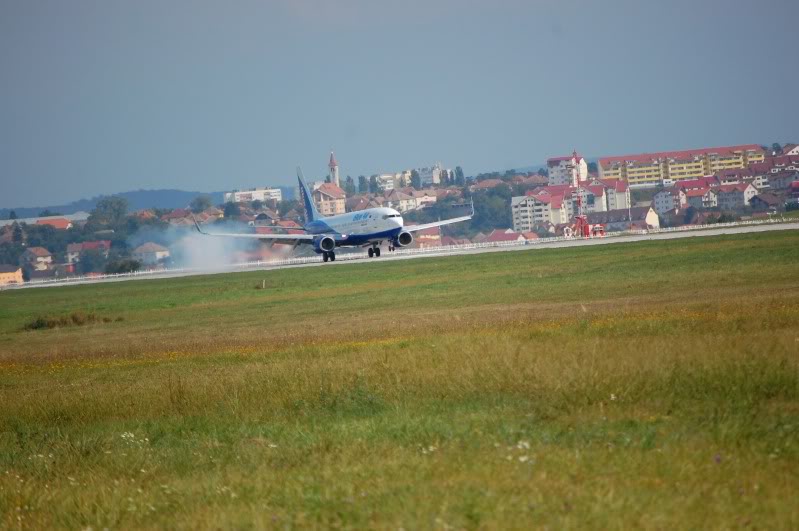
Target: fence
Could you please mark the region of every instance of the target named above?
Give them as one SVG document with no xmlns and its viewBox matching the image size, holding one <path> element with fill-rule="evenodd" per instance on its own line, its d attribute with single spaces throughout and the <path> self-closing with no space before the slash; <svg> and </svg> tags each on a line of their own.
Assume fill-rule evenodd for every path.
<svg viewBox="0 0 799 531">
<path fill-rule="evenodd" d="M 18 289 L 24 287 L 42 287 L 50 285 L 58 285 L 77 284 L 95 281 L 122 279 L 133 279 L 145 277 L 158 278 L 166 278 L 177 276 L 267 269 L 322 262 L 320 256 L 310 256 L 277 260 L 244 262 L 210 269 L 196 268 L 177 268 L 141 271 L 126 273 L 79 276 L 31 281 L 21 285 L 0 286 L 0 290 L 7 289 Z M 391 255 L 446 255 L 466 250 L 534 246 L 567 241 L 578 241 L 592 238 L 566 237 L 561 236 L 521 241 L 476 243 L 408 249 L 398 249 Z M 665 233 L 698 231 L 710 229 L 729 228 L 758 225 L 765 225 L 785 223 L 799 223 L 795 220 L 770 219 L 764 220 L 723 223 L 642 230 L 635 230 L 609 233 L 600 239 L 606 240 L 633 235 L 649 235 Z M 362 259 L 367 256 L 364 252 L 337 253 L 336 261 L 345 261 Z"/>
</svg>

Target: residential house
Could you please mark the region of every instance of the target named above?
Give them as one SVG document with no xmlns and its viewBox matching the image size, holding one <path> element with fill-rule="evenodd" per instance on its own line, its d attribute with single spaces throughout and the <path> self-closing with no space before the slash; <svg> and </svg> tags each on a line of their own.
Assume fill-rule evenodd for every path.
<svg viewBox="0 0 799 531">
<path fill-rule="evenodd" d="M 48 250 L 42 247 L 29 247 L 24 251 L 20 257 L 20 266 L 30 268 L 28 269 L 41 271 L 51 269 L 53 262 L 53 256 Z"/>
<path fill-rule="evenodd" d="M 426 207 L 437 202 L 437 196 L 434 190 L 430 189 L 428 190 L 420 190 L 418 191 L 414 190 L 411 194 L 414 198 L 416 202 L 416 208 L 421 209 Z"/>
<path fill-rule="evenodd" d="M 658 191 L 654 196 L 653 201 L 653 205 L 656 212 L 660 215 L 673 210 L 685 208 L 687 205 L 687 199 L 685 191 L 677 187 L 670 188 Z"/>
<path fill-rule="evenodd" d="M 92 250 L 101 252 L 104 257 L 108 257 L 111 245 L 111 240 L 100 240 L 98 241 L 92 241 L 68 244 L 66 254 L 66 262 L 69 264 L 73 264 L 79 262 L 80 256 L 83 252 Z"/>
<path fill-rule="evenodd" d="M 788 156 L 799 156 L 799 144 L 788 143 L 784 146 L 782 151 L 783 155 Z"/>
<path fill-rule="evenodd" d="M 501 179 L 491 178 L 489 179 L 485 179 L 474 184 L 469 189 L 474 192 L 486 191 L 497 187 L 501 185 L 506 184 Z"/>
<path fill-rule="evenodd" d="M 731 210 L 743 208 L 749 205 L 751 199 L 757 195 L 758 191 L 752 184 L 741 183 L 739 184 L 728 184 L 719 186 L 716 190 L 718 207 L 724 210 Z"/>
<path fill-rule="evenodd" d="M 660 228 L 660 221 L 658 215 L 652 207 L 633 207 L 629 209 L 615 210 L 591 213 L 586 216 L 589 224 L 604 224 L 606 232 L 626 230 L 631 227 L 638 229 Z"/>
<path fill-rule="evenodd" d="M 4 286 L 23 283 L 22 268 L 18 266 L 14 266 L 5 264 L 0 264 L 0 286 Z"/>
<path fill-rule="evenodd" d="M 778 196 L 772 193 L 763 193 L 754 196 L 750 199 L 749 204 L 755 211 L 771 211 L 773 212 L 779 209 L 783 205 L 783 200 Z"/>
<path fill-rule="evenodd" d="M 411 195 L 402 192 L 396 189 L 383 193 L 383 207 L 393 208 L 401 213 L 416 209 L 417 205 L 416 199 Z"/>
<path fill-rule="evenodd" d="M 151 266 L 160 264 L 170 256 L 170 252 L 167 248 L 152 242 L 147 242 L 134 249 L 132 254 L 134 258 L 146 266 Z"/>
<path fill-rule="evenodd" d="M 696 208 L 713 208 L 718 206 L 718 200 L 716 188 L 705 188 L 703 189 L 693 189 L 685 191 L 686 198 L 689 206 Z"/>
<path fill-rule="evenodd" d="M 437 247 L 441 245 L 441 239 L 442 239 L 440 227 L 429 228 L 414 232 L 414 242 L 416 247 L 421 248 Z"/>
<path fill-rule="evenodd" d="M 799 171 L 795 172 L 783 172 L 771 175 L 769 177 L 770 188 L 774 190 L 781 190 L 788 189 L 791 185 L 792 182 L 799 180 Z"/>
<path fill-rule="evenodd" d="M 467 245 L 471 243 L 468 238 L 456 238 L 449 236 L 443 236 L 441 239 L 441 245 L 444 246 L 463 245 Z"/>
<path fill-rule="evenodd" d="M 527 240 L 524 235 L 511 229 L 494 229 L 487 237 L 484 241 L 484 243 L 495 243 L 518 242 L 523 242 Z"/>
<path fill-rule="evenodd" d="M 58 230 L 65 230 L 69 229 L 73 227 L 73 223 L 68 219 L 60 217 L 48 217 L 36 220 L 36 225 L 40 226 L 45 225 L 51 226 Z"/>
<path fill-rule="evenodd" d="M 332 183 L 323 183 L 311 193 L 315 204 L 320 214 L 327 216 L 342 214 L 346 212 L 346 195 L 344 190 Z"/>
</svg>

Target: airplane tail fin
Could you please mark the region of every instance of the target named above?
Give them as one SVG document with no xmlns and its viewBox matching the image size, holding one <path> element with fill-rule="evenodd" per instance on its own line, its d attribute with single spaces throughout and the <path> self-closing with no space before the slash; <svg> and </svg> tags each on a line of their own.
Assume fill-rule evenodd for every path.
<svg viewBox="0 0 799 531">
<path fill-rule="evenodd" d="M 297 166 L 297 175 L 299 183 L 301 198 L 305 213 L 306 223 L 309 223 L 322 217 L 317 210 L 313 201 L 311 193 L 304 181 L 301 168 Z"/>
</svg>

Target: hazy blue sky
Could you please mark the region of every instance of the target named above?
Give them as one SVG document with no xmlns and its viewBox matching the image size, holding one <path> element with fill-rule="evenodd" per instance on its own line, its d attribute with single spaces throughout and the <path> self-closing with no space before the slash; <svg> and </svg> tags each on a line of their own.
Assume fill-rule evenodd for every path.
<svg viewBox="0 0 799 531">
<path fill-rule="evenodd" d="M 796 62 L 799 1 L 585 1 L 339 0 L 210 1 L 206 0 L 0 0 L 0 207 L 56 204 L 94 195 L 143 188 L 177 188 L 208 191 L 269 184 L 294 184 L 294 167 L 300 163 L 310 179 L 324 175 L 329 150 L 335 149 L 343 175 L 369 174 L 431 164 L 461 165 L 467 174 L 530 165 L 576 149 L 589 156 L 740 143 L 799 141 L 796 102 L 799 73 Z"/>
</svg>

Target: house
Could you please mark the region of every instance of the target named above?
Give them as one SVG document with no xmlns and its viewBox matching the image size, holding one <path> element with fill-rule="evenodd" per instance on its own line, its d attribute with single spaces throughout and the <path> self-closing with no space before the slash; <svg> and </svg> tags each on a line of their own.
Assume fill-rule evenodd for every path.
<svg viewBox="0 0 799 531">
<path fill-rule="evenodd" d="M 480 181 L 471 186 L 471 190 L 475 192 L 480 191 L 486 191 L 497 187 L 505 183 L 500 179 L 487 179 Z"/>
<path fill-rule="evenodd" d="M 718 207 L 725 210 L 732 210 L 746 207 L 750 204 L 750 200 L 757 195 L 758 191 L 752 184 L 741 183 L 739 184 L 733 184 L 721 185 L 716 189 L 717 197 Z"/>
<path fill-rule="evenodd" d="M 794 144 L 790 143 L 783 146 L 782 152 L 784 156 L 799 156 L 799 144 Z"/>
<path fill-rule="evenodd" d="M 589 224 L 604 224 L 606 232 L 626 230 L 631 227 L 641 229 L 660 228 L 660 221 L 658 215 L 652 207 L 633 207 L 629 209 L 614 210 L 603 212 L 587 213 L 587 219 Z"/>
<path fill-rule="evenodd" d="M 86 251 L 97 251 L 107 258 L 110 250 L 111 244 L 111 240 L 101 240 L 97 241 L 90 241 L 79 243 L 67 244 L 66 261 L 69 264 L 74 264 L 80 260 L 80 254 Z"/>
<path fill-rule="evenodd" d="M 522 242 L 527 240 L 523 234 L 516 232 L 511 229 L 494 229 L 483 242 L 488 243 Z"/>
<path fill-rule="evenodd" d="M 383 195 L 383 206 L 386 207 L 395 209 L 401 213 L 416 209 L 417 205 L 416 199 L 411 195 L 402 192 L 394 188 L 393 190 L 385 192 Z"/>
<path fill-rule="evenodd" d="M 437 196 L 434 190 L 421 190 L 417 191 L 413 190 L 410 195 L 412 195 L 416 202 L 416 208 L 421 209 L 426 207 L 437 202 Z"/>
<path fill-rule="evenodd" d="M 4 264 L 0 264 L 0 286 L 4 286 L 18 284 L 23 284 L 22 267 Z"/>
<path fill-rule="evenodd" d="M 134 249 L 132 254 L 135 260 L 137 260 L 143 264 L 149 266 L 156 265 L 161 263 L 171 255 L 168 249 L 162 246 L 152 242 L 147 242 Z"/>
<path fill-rule="evenodd" d="M 463 245 L 467 245 L 471 243 L 468 238 L 456 238 L 449 236 L 443 236 L 441 239 L 441 245 L 444 246 Z"/>
<path fill-rule="evenodd" d="M 768 176 L 768 178 L 771 189 L 777 190 L 781 190 L 789 188 L 792 182 L 799 180 L 799 171 L 795 172 L 783 172 Z"/>
<path fill-rule="evenodd" d="M 716 190 L 713 188 L 705 188 L 703 189 L 694 189 L 686 190 L 685 193 L 688 205 L 697 208 L 713 208 L 719 205 Z"/>
<path fill-rule="evenodd" d="M 40 226 L 45 225 L 51 226 L 58 230 L 65 230 L 69 229 L 73 227 L 73 223 L 68 219 L 60 217 L 48 217 L 46 218 L 38 219 L 35 224 Z"/>
<path fill-rule="evenodd" d="M 332 183 L 324 183 L 313 190 L 312 194 L 313 200 L 320 214 L 326 216 L 341 214 L 345 213 L 346 207 L 346 195 L 343 189 Z"/>
<path fill-rule="evenodd" d="M 440 246 L 442 238 L 440 227 L 429 228 L 414 232 L 414 242 L 416 247 L 420 248 L 424 248 Z"/>
<path fill-rule="evenodd" d="M 679 188 L 675 187 L 656 192 L 653 199 L 653 205 L 656 212 L 660 215 L 676 209 L 681 209 L 687 206 L 687 199 L 685 191 Z"/>
<path fill-rule="evenodd" d="M 761 211 L 776 211 L 782 204 L 782 199 L 778 196 L 772 193 L 765 193 L 756 195 L 750 199 L 749 204 L 754 210 Z"/>
<path fill-rule="evenodd" d="M 29 269 L 37 271 L 44 271 L 50 269 L 53 263 L 53 256 L 48 250 L 42 247 L 28 247 L 20 257 L 20 266 L 29 268 Z"/>
</svg>

